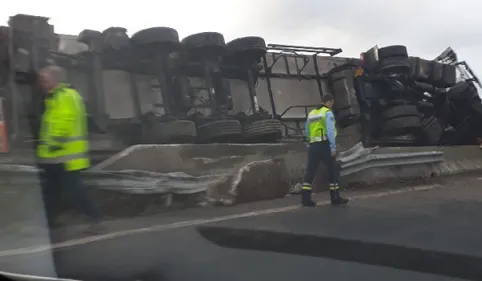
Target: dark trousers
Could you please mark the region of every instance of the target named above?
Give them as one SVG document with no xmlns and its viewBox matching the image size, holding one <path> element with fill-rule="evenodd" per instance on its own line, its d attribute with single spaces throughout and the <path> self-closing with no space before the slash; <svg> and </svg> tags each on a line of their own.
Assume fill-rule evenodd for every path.
<svg viewBox="0 0 482 281">
<path fill-rule="evenodd" d="M 329 179 L 330 184 L 338 184 L 339 176 L 339 168 L 335 158 L 332 157 L 330 148 L 328 142 L 318 142 L 309 144 L 308 153 L 308 160 L 306 173 L 304 179 L 304 183 L 311 185 L 315 177 L 320 163 L 323 163 L 327 167 Z"/>
<path fill-rule="evenodd" d="M 92 222 L 96 222 L 100 220 L 100 215 L 89 199 L 86 191 L 82 184 L 82 180 L 80 171 L 66 171 L 63 164 L 44 164 L 39 166 L 41 170 L 39 175 L 41 184 L 42 194 L 44 205 L 49 226 L 55 226 L 55 220 L 62 210 L 62 199 L 65 197 L 69 199 L 68 206 L 73 206 L 81 213 L 87 216 Z"/>
</svg>

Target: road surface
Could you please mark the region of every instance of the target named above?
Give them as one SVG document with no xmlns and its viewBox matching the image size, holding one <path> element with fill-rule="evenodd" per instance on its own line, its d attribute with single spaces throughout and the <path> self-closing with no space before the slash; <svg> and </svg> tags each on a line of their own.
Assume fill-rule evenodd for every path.
<svg viewBox="0 0 482 281">
<path fill-rule="evenodd" d="M 52 254 L 40 245 L 43 241 L 38 237 L 25 239 L 10 245 L 3 241 L 0 253 L 0 270 L 31 274 L 46 274 L 40 263 L 47 266 L 52 255 L 60 276 L 86 280 L 260 280 L 275 280 L 279 281 L 306 280 L 400 280 L 471 280 L 466 273 L 466 279 L 443 275 L 444 271 L 434 274 L 402 269 L 396 265 L 390 267 L 365 263 L 362 259 L 316 257 L 222 247 L 204 238 L 197 229 L 202 226 L 213 226 L 225 229 L 244 229 L 252 231 L 271 231 L 293 235 L 330 238 L 340 238 L 349 241 L 360 241 L 366 244 L 394 245 L 420 249 L 429 254 L 433 251 L 457 254 L 478 262 L 482 261 L 482 223 L 482 179 L 476 175 L 446 178 L 435 182 L 397 189 L 354 191 L 344 193 L 354 199 L 349 206 L 334 208 L 326 204 L 326 193 L 315 196 L 323 205 L 312 209 L 297 208 L 298 197 L 265 202 L 261 202 L 228 208 L 187 210 L 153 217 L 131 220 L 108 222 L 104 234 L 92 237 L 81 233 L 78 228 L 64 229 L 53 234 L 57 240 Z M 388 254 L 377 247 L 372 250 L 364 250 L 365 257 L 384 257 Z M 356 247 L 352 248 L 353 256 L 361 256 Z M 449 269 L 450 265 L 439 264 L 439 268 Z M 469 263 L 467 271 L 473 270 Z M 461 272 L 456 268 L 452 273 Z"/>
</svg>

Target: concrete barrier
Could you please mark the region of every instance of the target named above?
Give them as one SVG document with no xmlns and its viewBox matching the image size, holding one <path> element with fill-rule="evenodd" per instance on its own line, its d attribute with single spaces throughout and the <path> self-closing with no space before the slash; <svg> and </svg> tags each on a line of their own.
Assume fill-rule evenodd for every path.
<svg viewBox="0 0 482 281">
<path fill-rule="evenodd" d="M 290 187 L 302 179 L 307 159 L 305 144 L 296 143 L 294 144 L 257 144 L 253 145 L 239 144 L 178 145 L 140 145 L 131 147 L 94 167 L 94 170 L 110 170 L 139 169 L 163 173 L 178 171 L 193 175 L 220 174 L 228 175 L 224 182 L 220 183 L 215 189 L 208 192 L 212 200 L 219 200 L 224 196 L 236 195 L 237 202 L 255 201 L 278 197 Z M 398 181 L 459 173 L 482 169 L 482 152 L 477 146 L 455 146 L 451 147 L 406 147 L 378 148 L 371 153 L 376 154 L 390 154 L 432 151 L 443 151 L 445 160 L 440 163 L 405 165 L 372 168 L 343 177 L 342 181 L 346 186 L 375 184 L 393 180 Z M 325 168 L 321 165 L 314 183 L 315 191 L 325 190 L 327 186 Z M 234 175 L 239 175 L 242 171 L 242 185 L 238 185 L 234 179 Z M 273 174 L 282 176 L 273 183 Z M 276 185 L 276 191 L 271 190 Z"/>
<path fill-rule="evenodd" d="M 298 144 L 257 144 L 253 145 L 239 144 L 181 145 L 140 145 L 131 147 L 95 166 L 91 170 L 86 172 L 86 184 L 99 207 L 109 217 L 126 217 L 144 215 L 162 212 L 173 208 L 200 205 L 226 205 L 284 197 L 294 185 L 302 180 L 306 164 L 306 145 Z M 361 185 L 368 185 L 390 181 L 400 181 L 467 172 L 482 169 L 482 152 L 477 146 L 460 146 L 456 147 L 425 147 L 379 148 L 371 153 L 388 154 L 440 150 L 445 153 L 445 161 L 440 163 L 381 167 L 373 168 L 354 173 L 342 178 L 342 184 L 346 187 Z M 3 192 L 11 195 L 2 197 L 8 201 L 12 194 L 24 194 L 25 204 L 30 204 L 34 197 L 40 200 L 39 186 L 35 167 L 8 165 L 0 165 L 0 180 Z M 315 192 L 325 190 L 327 186 L 325 169 L 321 165 L 314 183 Z"/>
</svg>

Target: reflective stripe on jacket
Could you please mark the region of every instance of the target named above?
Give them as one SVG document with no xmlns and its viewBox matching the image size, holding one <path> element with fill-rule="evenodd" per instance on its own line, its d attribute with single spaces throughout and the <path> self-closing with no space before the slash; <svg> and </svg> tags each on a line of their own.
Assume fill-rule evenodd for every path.
<svg viewBox="0 0 482 281">
<path fill-rule="evenodd" d="M 39 143 L 36 154 L 39 163 L 47 164 L 64 163 L 67 171 L 75 171 L 85 169 L 90 167 L 90 161 L 88 155 L 87 115 L 83 100 L 79 93 L 65 84 L 61 84 L 53 90 L 50 96 L 45 99 L 45 110 L 42 116 L 39 135 Z"/>
<path fill-rule="evenodd" d="M 322 108 L 312 110 L 308 115 L 307 122 L 307 127 L 309 130 L 308 134 L 308 138 L 310 143 L 325 141 L 328 141 L 329 139 L 327 135 L 326 121 L 327 113 L 332 111 L 328 108 L 323 106 Z M 335 134 L 335 138 L 337 134 L 336 126 L 336 122 L 334 125 Z M 335 122 L 337 121 L 332 121 Z"/>
</svg>

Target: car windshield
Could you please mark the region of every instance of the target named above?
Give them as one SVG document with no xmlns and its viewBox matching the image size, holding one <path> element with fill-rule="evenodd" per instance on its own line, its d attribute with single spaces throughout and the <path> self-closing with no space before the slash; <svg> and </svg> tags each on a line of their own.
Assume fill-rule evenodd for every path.
<svg viewBox="0 0 482 281">
<path fill-rule="evenodd" d="M 464 10 L 463 21 L 455 19 L 454 9 L 431 1 L 409 8 L 394 3 L 343 1 L 338 3 L 271 1 L 194 2 L 187 1 L 125 4 L 85 1 L 69 10 L 26 0 L 0 8 L 0 204 L 2 208 L 0 235 L 0 275 L 11 280 L 145 280 L 231 280 L 235 281 L 320 279 L 337 280 L 480 280 L 482 259 L 479 224 L 481 207 L 482 104 L 477 41 L 465 39 L 462 31 L 481 24 L 472 9 Z M 427 18 L 425 10 L 435 14 Z"/>
</svg>

